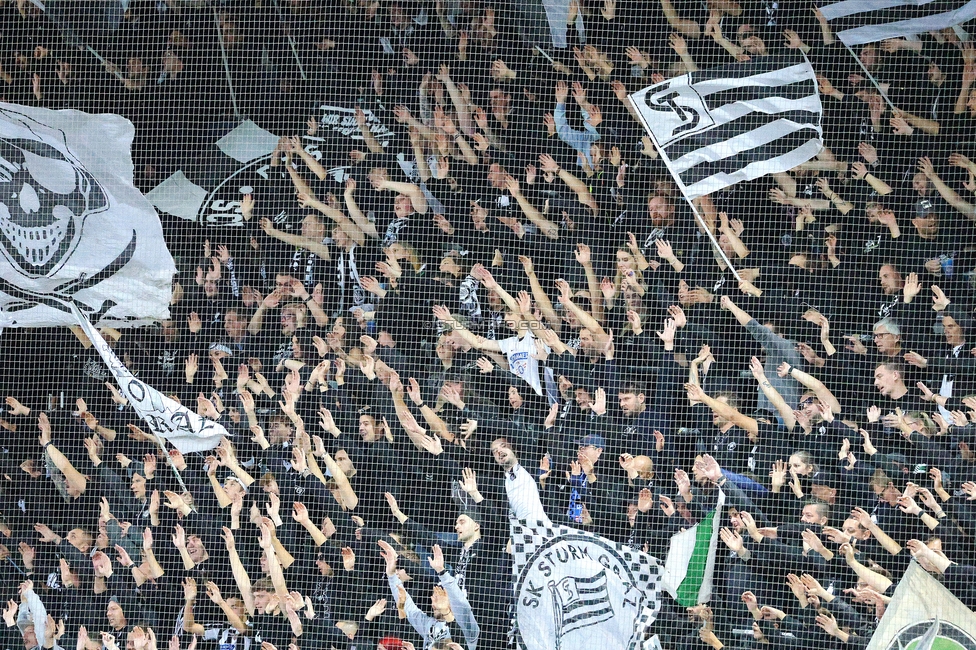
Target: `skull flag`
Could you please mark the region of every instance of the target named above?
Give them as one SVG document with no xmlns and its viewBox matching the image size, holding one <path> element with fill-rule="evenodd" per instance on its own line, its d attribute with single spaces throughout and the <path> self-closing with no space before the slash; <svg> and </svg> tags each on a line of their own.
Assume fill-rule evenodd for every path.
<svg viewBox="0 0 976 650">
<path fill-rule="evenodd" d="M 0 103 L 0 313 L 4 326 L 23 327 L 75 325 L 69 305 L 74 303 L 95 322 L 117 326 L 142 324 L 167 317 L 175 265 L 165 245 L 158 216 L 150 203 L 133 185 L 130 149 L 135 127 L 118 115 L 90 115 L 75 111 L 58 111 Z"/>
</svg>

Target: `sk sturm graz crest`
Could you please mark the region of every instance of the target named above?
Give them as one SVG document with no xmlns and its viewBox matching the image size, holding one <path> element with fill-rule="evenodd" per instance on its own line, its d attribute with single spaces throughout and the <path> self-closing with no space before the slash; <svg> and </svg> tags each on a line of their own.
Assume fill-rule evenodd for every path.
<svg viewBox="0 0 976 650">
<path fill-rule="evenodd" d="M 656 614 L 659 605 L 656 593 L 660 576 L 658 562 L 647 555 L 595 535 L 562 527 L 554 528 L 538 522 L 533 527 L 519 521 L 513 528 L 513 547 L 515 555 L 515 643 L 522 650 L 580 650 L 603 647 L 619 650 L 640 650 L 646 646 L 645 633 Z"/>
<path fill-rule="evenodd" d="M 108 197 L 95 179 L 68 150 L 62 133 L 10 110 L 2 110 L 0 128 L 0 241 L 3 253 L 9 262 L 24 275 L 34 277 L 46 275 L 61 265 L 76 245 L 86 217 L 109 208 Z"/>
<path fill-rule="evenodd" d="M 196 220 L 204 225 L 218 227 L 238 227 L 244 224 L 241 208 L 241 201 L 245 194 L 253 194 L 256 198 L 268 196 L 274 185 L 275 176 L 288 180 L 283 162 L 276 168 L 271 167 L 271 155 L 267 154 L 243 163 L 212 187 L 197 211 Z M 355 115 L 355 108 L 335 106 L 324 103 L 318 106 L 317 121 L 318 125 L 318 136 L 302 135 L 302 147 L 318 162 L 327 162 L 323 145 L 327 139 L 350 140 L 355 148 L 366 149 Z M 367 108 L 364 112 L 369 130 L 378 141 L 385 146 L 396 134 L 385 125 L 373 111 Z M 337 194 L 348 176 L 349 167 L 340 165 L 329 168 L 328 173 L 335 185 Z M 279 214 L 269 217 L 278 224 L 287 219 L 287 215 Z M 227 150 L 222 150 L 227 157 L 242 160 Z"/>
</svg>

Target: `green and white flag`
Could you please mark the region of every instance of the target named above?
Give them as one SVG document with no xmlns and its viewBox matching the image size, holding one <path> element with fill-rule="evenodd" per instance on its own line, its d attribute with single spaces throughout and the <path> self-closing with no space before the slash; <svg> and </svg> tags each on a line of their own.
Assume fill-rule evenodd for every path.
<svg viewBox="0 0 976 650">
<path fill-rule="evenodd" d="M 976 615 L 955 597 L 951 592 L 919 566 L 916 562 L 912 562 L 899 584 L 879 624 L 868 645 L 866 650 L 976 650 Z"/>
<path fill-rule="evenodd" d="M 675 535 L 671 539 L 669 551 L 666 561 L 662 585 L 680 606 L 687 607 L 708 602 L 711 595 L 720 520 L 725 500 L 725 494 L 719 489 L 718 501 L 714 512 L 694 526 Z"/>
</svg>

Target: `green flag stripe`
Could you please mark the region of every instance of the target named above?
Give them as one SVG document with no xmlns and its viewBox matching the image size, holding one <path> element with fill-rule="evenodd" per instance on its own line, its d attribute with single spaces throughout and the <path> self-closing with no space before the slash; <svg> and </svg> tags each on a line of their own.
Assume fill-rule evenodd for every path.
<svg viewBox="0 0 976 650">
<path fill-rule="evenodd" d="M 709 549 L 715 518 L 711 513 L 697 524 L 695 545 L 693 553 L 689 561 L 686 574 L 676 593 L 676 602 L 683 607 L 688 607 L 696 605 L 708 561 Z"/>
</svg>

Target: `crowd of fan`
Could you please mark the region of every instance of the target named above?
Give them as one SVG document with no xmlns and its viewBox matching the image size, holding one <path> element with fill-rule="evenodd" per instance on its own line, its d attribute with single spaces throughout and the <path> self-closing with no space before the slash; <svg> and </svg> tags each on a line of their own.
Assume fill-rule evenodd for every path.
<svg viewBox="0 0 976 650">
<path fill-rule="evenodd" d="M 157 328 L 102 332 L 141 379 L 225 426 L 233 436 L 205 454 L 161 449 L 115 387 L 106 367 L 85 336 L 45 331 L 4 331 L 0 546 L 4 648 L 317 648 L 505 648 L 512 591 L 505 476 L 521 465 L 533 476 L 549 518 L 665 558 L 670 537 L 714 511 L 719 486 L 726 496 L 712 602 L 685 610 L 667 597 L 653 629 L 665 648 L 772 645 L 829 648 L 865 645 L 912 558 L 970 607 L 976 607 L 976 340 L 973 238 L 976 50 L 954 30 L 860 47 L 861 69 L 810 2 L 611 0 L 570 4 L 563 49 L 553 49 L 544 15 L 508 3 L 439 1 L 228 3 L 213 10 L 178 1 L 133 2 L 116 32 L 86 34 L 108 63 L 72 46 L 29 1 L 0 3 L 0 99 L 32 105 L 122 113 L 136 123 L 136 181 L 147 189 L 173 171 L 207 164 L 197 153 L 233 105 L 282 138 L 271 157 L 269 189 L 240 199 L 243 228 L 201 230 L 182 222 L 169 242 L 197 271 L 173 285 L 172 318 Z M 696 222 L 625 99 L 628 93 L 687 71 L 801 51 L 819 72 L 826 149 L 809 163 L 698 199 Z M 311 107 L 325 97 L 355 105 L 359 138 L 321 128 Z M 393 137 L 379 141 L 370 118 L 396 126 Z M 318 141 L 316 156 L 306 150 L 302 132 Z"/>
</svg>

